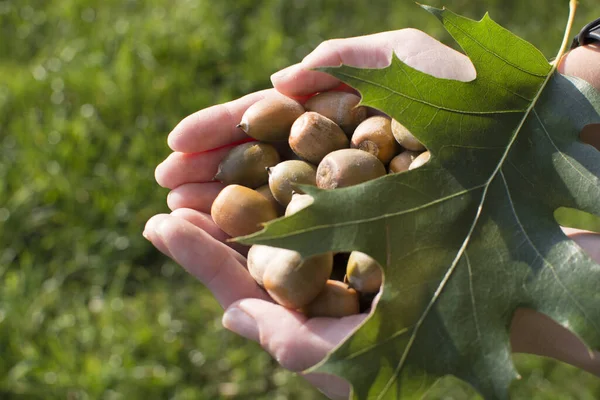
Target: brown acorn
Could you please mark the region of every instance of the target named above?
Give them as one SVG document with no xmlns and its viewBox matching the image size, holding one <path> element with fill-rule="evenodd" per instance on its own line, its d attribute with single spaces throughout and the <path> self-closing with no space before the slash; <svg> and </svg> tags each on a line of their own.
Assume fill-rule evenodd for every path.
<svg viewBox="0 0 600 400">
<path fill-rule="evenodd" d="M 408 150 L 415 151 L 424 151 L 426 148 L 418 139 L 414 137 L 410 131 L 396 120 L 392 118 L 391 129 L 392 127 L 392 132 L 397 142 L 403 147 Z"/>
<path fill-rule="evenodd" d="M 343 129 L 349 138 L 356 128 L 367 116 L 367 109 L 363 106 L 357 106 L 360 102 L 360 97 L 354 94 L 340 91 L 329 91 L 320 93 L 312 97 L 306 102 L 304 106 L 307 111 L 313 111 L 330 119 Z"/>
<path fill-rule="evenodd" d="M 293 191 L 301 193 L 300 189 L 293 187 L 293 184 L 301 184 L 316 185 L 316 168 L 312 165 L 304 161 L 296 160 L 290 160 L 279 163 L 275 167 L 268 168 L 269 174 L 269 186 L 274 197 L 282 206 L 287 206 L 291 200 Z"/>
<path fill-rule="evenodd" d="M 373 116 L 365 120 L 357 127 L 352 136 L 351 147 L 366 151 L 377 157 L 382 163 L 387 164 L 394 156 L 400 152 L 401 148 L 399 144 L 395 139 L 392 133 L 391 126 L 391 120 L 383 116 Z"/>
<path fill-rule="evenodd" d="M 271 192 L 270 188 L 268 184 L 261 186 L 256 189 L 255 190 L 266 198 L 274 207 L 277 211 L 279 217 L 280 216 L 284 215 L 285 211 L 285 207 L 284 207 L 276 200 Z"/>
<path fill-rule="evenodd" d="M 247 134 L 256 139 L 269 142 L 276 141 L 284 141 L 288 138 L 291 126 L 297 118 L 305 112 L 304 107 L 296 101 L 285 96 L 281 95 L 274 98 L 267 98 L 259 101 L 250 106 L 243 115 L 239 127 Z"/>
<path fill-rule="evenodd" d="M 291 128 L 289 139 L 289 144 L 295 154 L 307 161 L 314 164 L 318 164 L 327 154 L 333 151 L 349 147 L 349 141 L 344 132 L 338 125 L 328 118 L 320 114 L 313 112 L 306 112 L 295 121 Z"/>
<path fill-rule="evenodd" d="M 266 168 L 273 166 L 280 162 L 280 157 L 276 149 L 269 144 L 256 142 L 252 142 L 239 145 L 233 148 L 223 159 L 219 165 L 217 173 L 214 178 L 228 185 L 233 184 L 239 184 L 253 189 L 265 184 L 268 182 L 268 173 Z"/>
<path fill-rule="evenodd" d="M 281 160 L 281 161 L 294 160 L 299 160 L 301 159 L 291 148 L 288 141 L 281 141 L 277 142 L 271 142 L 271 143 L 277 150 L 280 156 Z"/>
<path fill-rule="evenodd" d="M 390 161 L 389 166 L 389 173 L 398 173 L 403 172 L 408 170 L 410 165 L 417 157 L 420 153 L 415 151 L 405 150 L 396 156 Z"/>
<path fill-rule="evenodd" d="M 262 287 L 264 286 L 263 277 L 267 266 L 268 266 L 273 254 L 274 253 L 270 250 L 274 248 L 263 245 L 253 245 L 249 250 L 247 256 L 247 267 L 250 274 L 255 281 Z"/>
<path fill-rule="evenodd" d="M 331 274 L 333 262 L 332 252 L 303 259 L 298 252 L 290 250 L 266 246 L 262 249 L 258 249 L 262 252 L 259 262 L 263 264 L 262 280 L 263 286 L 269 295 L 279 304 L 288 308 L 297 309 L 304 306 L 313 300 L 322 290 Z M 260 271 L 255 272 L 258 276 Z"/>
<path fill-rule="evenodd" d="M 418 168 L 427 163 L 430 159 L 430 153 L 431 152 L 427 151 L 422 153 L 417 157 L 414 160 L 409 166 L 409 170 L 412 170 Z"/>
<path fill-rule="evenodd" d="M 213 220 L 219 228 L 229 235 L 233 237 L 248 235 L 258 231 L 262 228 L 261 224 L 277 218 L 278 216 L 276 209 L 265 197 L 256 191 L 240 185 L 229 185 L 222 190 L 213 203 L 211 210 L 211 215 Z"/>
<path fill-rule="evenodd" d="M 383 279 L 382 270 L 379 264 L 375 259 L 364 253 L 356 251 L 353 251 L 349 258 L 346 270 L 346 279 L 351 288 L 352 287 L 362 293 L 375 293 L 379 291 Z"/>
<path fill-rule="evenodd" d="M 295 193 L 294 191 L 292 198 L 285 211 L 285 216 L 289 216 L 294 214 L 303 209 L 313 204 L 314 200 L 312 196 L 305 194 Z"/>
<path fill-rule="evenodd" d="M 333 280 L 328 280 L 324 288 L 315 299 L 299 310 L 309 317 L 326 317 L 339 318 L 359 313 L 359 295 L 356 290 L 348 287 L 345 283 Z"/>
<path fill-rule="evenodd" d="M 343 149 L 328 154 L 320 163 L 317 170 L 317 187 L 324 189 L 331 189 L 347 187 L 380 177 L 386 174 L 385 168 L 378 158 L 367 152 L 356 149 Z"/>
</svg>

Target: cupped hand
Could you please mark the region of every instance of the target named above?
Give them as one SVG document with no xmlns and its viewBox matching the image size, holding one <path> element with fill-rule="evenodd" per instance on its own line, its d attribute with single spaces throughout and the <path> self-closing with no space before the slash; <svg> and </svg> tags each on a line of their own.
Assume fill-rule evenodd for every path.
<svg viewBox="0 0 600 400">
<path fill-rule="evenodd" d="M 367 68 L 383 68 L 390 64 L 393 52 L 409 66 L 438 77 L 466 81 L 475 79 L 475 70 L 467 57 L 447 47 L 422 32 L 413 28 L 354 38 L 325 41 L 301 62 L 271 76 L 274 88 L 251 94 L 234 101 L 199 111 L 182 120 L 169 135 L 168 142 L 173 152 L 156 170 L 156 181 L 171 191 L 166 199 L 172 214 L 159 214 L 148 221 L 144 234 L 158 249 L 178 263 L 208 287 L 226 311 L 222 321 L 225 327 L 259 343 L 284 367 L 294 371 L 302 371 L 320 361 L 328 352 L 356 329 L 365 320 L 365 314 L 338 319 L 326 318 L 307 318 L 301 314 L 273 303 L 269 297 L 253 280 L 245 268 L 245 247 L 226 242 L 228 236 L 215 225 L 209 214 L 212 203 L 224 185 L 212 181 L 220 161 L 234 144 L 249 140 L 243 131 L 236 127 L 246 109 L 260 99 L 284 95 L 303 101 L 311 94 L 332 89 L 350 90 L 328 74 L 310 70 L 316 67 L 346 65 Z M 600 374 L 599 363 L 591 358 L 584 346 L 572 335 L 545 317 L 530 310 L 518 310 L 513 321 L 511 337 L 514 350 L 553 356 Z M 331 398 L 347 398 L 349 385 L 340 378 L 308 373 L 305 378 Z M 600 242 L 597 235 L 572 230 L 567 233 L 600 262 Z M 578 62 L 569 63 L 571 55 L 560 65 L 565 73 L 581 74 L 580 65 L 598 54 L 577 49 L 572 53 Z M 594 80 L 600 88 L 600 76 L 591 77 L 584 68 L 588 80 Z M 562 347 L 556 345 L 556 337 L 561 338 Z"/>
</svg>

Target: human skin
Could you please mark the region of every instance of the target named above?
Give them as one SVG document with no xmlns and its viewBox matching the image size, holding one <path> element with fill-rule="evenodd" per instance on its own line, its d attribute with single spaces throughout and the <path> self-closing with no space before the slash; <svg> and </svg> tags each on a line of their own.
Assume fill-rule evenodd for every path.
<svg viewBox="0 0 600 400">
<path fill-rule="evenodd" d="M 412 28 L 347 39 L 337 39 L 322 43 L 300 63 L 272 75 L 273 89 L 250 94 L 232 102 L 200 110 L 181 121 L 168 136 L 168 144 L 174 152 L 156 168 L 156 181 L 171 191 L 166 201 L 172 213 L 153 216 L 146 225 L 144 235 L 160 250 L 205 284 L 226 311 L 222 320 L 225 327 L 245 337 L 256 341 L 284 367 L 293 371 L 302 371 L 317 363 L 334 347 L 351 334 L 367 315 L 361 314 L 338 319 L 326 318 L 307 318 L 301 314 L 278 305 L 254 282 L 245 268 L 244 247 L 224 241 L 228 238 L 213 222 L 209 214 L 212 202 L 223 185 L 211 181 L 220 160 L 227 152 L 226 146 L 245 139 L 244 133 L 235 127 L 248 107 L 260 99 L 278 96 L 277 91 L 302 102 L 312 93 L 333 89 L 350 90 L 335 78 L 310 68 L 344 64 L 357 67 L 382 68 L 389 65 L 393 52 L 408 65 L 437 77 L 467 81 L 476 78 L 475 70 L 467 57 L 443 45 L 422 32 Z M 546 355 L 568 362 L 600 376 L 599 352 L 591 352 L 572 334 L 548 318 L 532 310 L 518 308 L 513 318 L 510 335 L 513 351 Z M 583 78 L 600 89 L 600 69 L 590 67 L 600 64 L 600 48 L 591 45 L 575 49 L 563 58 L 559 66 L 560 72 Z M 343 379 L 319 374 L 303 374 L 306 379 L 331 398 L 347 398 L 350 386 Z M 564 233 L 582 247 L 592 257 L 600 263 L 600 235 L 566 228 Z M 597 128 L 586 139 L 600 149 L 600 133 Z"/>
</svg>

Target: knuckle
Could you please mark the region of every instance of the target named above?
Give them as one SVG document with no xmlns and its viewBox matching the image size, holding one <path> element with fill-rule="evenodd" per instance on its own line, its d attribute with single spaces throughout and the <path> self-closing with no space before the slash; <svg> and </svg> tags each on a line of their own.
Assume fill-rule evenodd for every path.
<svg viewBox="0 0 600 400">
<path fill-rule="evenodd" d="M 328 51 L 334 49 L 338 47 L 342 44 L 343 40 L 344 39 L 329 39 L 324 41 L 317 46 L 316 50 L 323 51 Z"/>
<path fill-rule="evenodd" d="M 284 368 L 291 371 L 296 372 L 301 371 L 302 369 L 297 360 L 297 354 L 292 343 L 279 343 L 275 348 L 272 354 L 276 361 Z"/>
</svg>

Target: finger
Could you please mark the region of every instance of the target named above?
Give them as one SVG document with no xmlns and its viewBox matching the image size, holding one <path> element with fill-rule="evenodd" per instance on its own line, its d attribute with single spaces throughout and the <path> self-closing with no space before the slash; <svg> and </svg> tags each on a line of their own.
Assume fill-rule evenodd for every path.
<svg viewBox="0 0 600 400">
<path fill-rule="evenodd" d="M 242 129 L 236 127 L 241 121 L 244 112 L 253 104 L 265 98 L 275 98 L 282 95 L 273 89 L 269 89 L 250 94 L 233 101 L 203 109 L 183 119 L 168 136 L 168 144 L 175 152 L 190 153 L 202 152 L 245 141 L 249 139 Z M 306 100 L 299 96 L 296 100 L 301 101 Z"/>
<path fill-rule="evenodd" d="M 576 242 L 592 259 L 599 263 L 600 263 L 600 234 L 592 232 L 577 229 L 569 228 L 562 228 L 563 232 L 570 238 Z"/>
<path fill-rule="evenodd" d="M 158 184 L 169 189 L 173 189 L 184 184 L 193 183 L 212 182 L 217 170 L 220 162 L 226 154 L 230 151 L 231 147 L 226 147 L 217 150 L 200 153 L 195 153 L 191 154 L 175 152 L 170 154 L 162 163 L 158 165 L 155 171 L 155 178 Z"/>
<path fill-rule="evenodd" d="M 600 64 L 600 45 L 596 44 L 592 44 L 584 46 L 578 47 L 568 52 L 561 60 L 558 66 L 558 71 L 563 74 L 578 77 L 585 80 L 595 87 L 600 90 L 600 69 L 596 67 Z"/>
<path fill-rule="evenodd" d="M 570 364 L 594 374 L 600 377 L 600 352 L 595 351 L 591 353 L 580 339 L 571 332 L 545 315 L 530 309 L 521 308 L 516 310 L 512 320 L 510 338 L 513 352 L 534 354 L 553 358 Z"/>
<path fill-rule="evenodd" d="M 390 65 L 393 52 L 401 60 L 413 68 L 440 78 L 453 79 L 468 81 L 475 78 L 475 70 L 468 57 L 444 45 L 421 31 L 413 29 L 403 29 L 399 30 L 352 38 L 330 40 L 322 43 L 300 63 L 278 72 L 271 77 L 272 83 L 277 90 L 287 95 L 305 95 L 334 88 L 340 84 L 339 80 L 325 73 L 309 70 L 318 67 L 346 65 L 363 68 L 383 68 Z"/>
<path fill-rule="evenodd" d="M 226 312 L 223 318 L 223 326 L 249 339 L 259 342 L 263 348 L 271 354 L 283 367 L 293 371 L 302 371 L 314 365 L 324 358 L 326 354 L 353 332 L 368 315 L 359 314 L 341 318 L 308 318 L 302 314 L 273 303 L 252 299 L 244 299 L 232 305 Z"/>
<path fill-rule="evenodd" d="M 159 214 L 152 217 L 148 220 L 146 224 L 143 232 L 143 236 L 149 241 L 160 251 L 168 257 L 173 258 L 171 254 L 166 246 L 163 242 L 161 238 L 156 234 L 156 228 L 160 225 L 162 221 L 168 218 L 170 216 L 167 214 Z"/>
<path fill-rule="evenodd" d="M 563 74 L 578 77 L 587 81 L 597 89 L 600 90 L 600 68 L 594 67 L 600 64 L 600 45 L 596 44 L 589 44 L 589 45 L 578 47 L 567 53 L 561 60 L 558 66 L 558 70 Z M 600 151 L 600 124 L 593 124 L 585 127 L 581 133 L 580 137 L 583 142 L 591 145 Z"/>
<path fill-rule="evenodd" d="M 167 204 L 171 210 L 176 210 L 182 208 L 188 208 L 207 213 L 209 213 L 213 202 L 225 185 L 219 182 L 210 182 L 208 183 L 190 183 L 181 185 L 170 191 L 167 197 Z"/>
<path fill-rule="evenodd" d="M 600 352 L 591 353 L 582 341 L 571 332 L 545 315 L 530 309 L 521 308 L 516 311 L 513 317 L 511 325 L 511 345 L 514 352 L 535 354 L 554 358 L 573 365 L 600 376 Z M 600 235 L 589 232 L 571 228 L 562 228 L 563 232 L 574 241 L 596 261 L 600 263 Z"/>
<path fill-rule="evenodd" d="M 246 109 L 251 105 L 267 96 L 271 95 L 275 92 L 271 89 L 250 94 L 234 101 L 213 106 L 199 111 L 183 119 L 172 131 L 168 137 L 168 145 L 173 151 L 188 153 L 200 152 L 213 149 L 239 141 L 243 140 L 248 137 L 242 130 L 236 127 Z"/>
<path fill-rule="evenodd" d="M 241 263 L 245 265 L 246 261 L 245 257 L 247 254 L 249 248 L 239 243 L 227 242 L 227 240 L 231 238 L 215 224 L 210 215 L 190 209 L 183 208 L 172 211 L 171 215 L 176 217 L 183 218 L 204 231 L 220 242 L 224 243 L 232 249 L 232 255 Z"/>
<path fill-rule="evenodd" d="M 306 380 L 329 398 L 335 400 L 345 400 L 349 398 L 350 390 L 350 384 L 344 379 L 338 376 L 322 373 L 312 373 L 308 374 L 302 375 Z"/>
<path fill-rule="evenodd" d="M 173 259 L 191 274 L 201 281 L 213 294 L 222 307 L 226 308 L 235 301 L 246 298 L 269 299 L 265 292 L 256 284 L 242 263 L 232 255 L 231 249 L 188 221 L 174 216 L 166 216 L 161 219 L 154 232 L 148 237 L 157 237 L 165 247 Z"/>
</svg>

